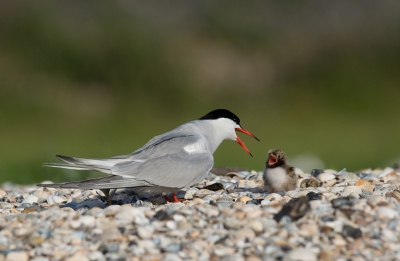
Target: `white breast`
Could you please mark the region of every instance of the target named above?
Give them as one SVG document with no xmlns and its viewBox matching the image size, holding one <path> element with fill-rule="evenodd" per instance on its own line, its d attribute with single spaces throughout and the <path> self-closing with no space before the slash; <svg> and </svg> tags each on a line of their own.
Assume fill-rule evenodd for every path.
<svg viewBox="0 0 400 261">
<path fill-rule="evenodd" d="M 269 168 L 267 171 L 266 175 L 268 179 L 276 189 L 277 190 L 283 189 L 282 186 L 282 185 L 288 181 L 288 178 L 285 171 L 282 167 L 278 167 L 274 168 Z"/>
</svg>

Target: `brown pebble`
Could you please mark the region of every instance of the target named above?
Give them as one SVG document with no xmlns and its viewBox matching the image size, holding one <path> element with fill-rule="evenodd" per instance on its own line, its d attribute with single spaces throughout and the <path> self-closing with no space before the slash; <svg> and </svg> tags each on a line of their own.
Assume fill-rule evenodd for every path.
<svg viewBox="0 0 400 261">
<path fill-rule="evenodd" d="M 190 233 L 189 237 L 191 238 L 195 238 L 199 236 L 201 234 L 197 231 L 192 231 L 194 232 Z"/>
<path fill-rule="evenodd" d="M 38 210 L 36 208 L 32 207 L 25 207 L 22 212 L 23 213 L 37 212 Z"/>
<path fill-rule="evenodd" d="M 394 190 L 394 191 L 386 193 L 387 194 L 384 196 L 389 197 L 395 198 L 397 201 L 400 201 L 400 191 L 396 190 Z"/>
<path fill-rule="evenodd" d="M 362 189 L 365 190 L 369 190 L 367 191 L 373 192 L 373 188 L 370 183 L 366 180 L 365 179 L 361 179 L 356 182 L 356 186 L 357 186 Z"/>
<path fill-rule="evenodd" d="M 359 239 L 354 240 L 354 242 L 352 242 L 348 245 L 348 249 L 351 250 L 358 250 L 363 242 L 363 239 L 361 238 L 357 238 Z"/>
<path fill-rule="evenodd" d="M 247 196 L 243 196 L 239 198 L 238 201 L 245 204 L 249 201 L 253 199 Z"/>
<path fill-rule="evenodd" d="M 332 261 L 336 260 L 334 258 L 334 252 L 330 250 L 322 250 L 319 255 L 319 256 L 318 260 L 323 261 Z"/>
<path fill-rule="evenodd" d="M 317 187 L 319 187 L 321 183 L 317 180 L 313 178 L 307 178 L 309 179 L 304 179 L 300 184 L 300 188 Z"/>
</svg>

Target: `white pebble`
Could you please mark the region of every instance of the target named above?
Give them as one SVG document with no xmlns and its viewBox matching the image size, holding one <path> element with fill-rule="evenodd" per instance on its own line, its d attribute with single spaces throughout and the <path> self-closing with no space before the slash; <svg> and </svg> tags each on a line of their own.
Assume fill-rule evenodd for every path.
<svg viewBox="0 0 400 261">
<path fill-rule="evenodd" d="M 172 220 L 168 220 L 166 223 L 166 227 L 167 227 L 172 230 L 175 230 L 177 228 L 177 224 L 176 222 Z"/>
<path fill-rule="evenodd" d="M 64 200 L 64 199 L 60 197 L 55 195 L 52 195 L 47 198 L 47 202 L 50 204 L 58 204 L 63 202 Z"/>
<path fill-rule="evenodd" d="M 38 202 L 39 198 L 36 196 L 34 195 L 30 195 L 26 197 L 24 201 L 31 204 L 36 203 Z"/>
<path fill-rule="evenodd" d="M 298 248 L 298 249 L 293 250 L 286 255 L 283 260 L 286 261 L 317 261 L 317 256 L 314 252 L 309 249 L 302 248 Z"/>
<path fill-rule="evenodd" d="M 135 222 L 138 226 L 139 225 L 143 226 L 149 224 L 150 221 L 142 214 L 141 215 L 137 215 L 135 218 Z"/>
<path fill-rule="evenodd" d="M 8 253 L 6 257 L 6 261 L 27 261 L 29 260 L 29 256 L 27 252 L 21 251 L 12 251 Z"/>
<path fill-rule="evenodd" d="M 80 222 L 85 226 L 90 227 L 94 227 L 95 223 L 95 218 L 92 216 L 84 215 L 79 218 L 79 222 Z"/>
<path fill-rule="evenodd" d="M 396 218 L 399 216 L 398 212 L 391 208 L 382 206 L 384 207 L 380 207 L 377 209 L 377 213 L 378 217 L 383 218 L 387 218 L 391 219 Z"/>
<path fill-rule="evenodd" d="M 143 239 L 147 239 L 151 238 L 151 235 L 152 237 L 154 231 L 154 227 L 152 226 L 147 226 L 143 227 L 138 227 L 137 231 L 140 238 Z"/>
<path fill-rule="evenodd" d="M 358 197 L 361 193 L 362 195 L 362 189 L 356 186 L 348 186 L 342 191 L 341 196 L 345 197 L 346 196 L 351 196 L 355 197 L 357 195 Z"/>
</svg>

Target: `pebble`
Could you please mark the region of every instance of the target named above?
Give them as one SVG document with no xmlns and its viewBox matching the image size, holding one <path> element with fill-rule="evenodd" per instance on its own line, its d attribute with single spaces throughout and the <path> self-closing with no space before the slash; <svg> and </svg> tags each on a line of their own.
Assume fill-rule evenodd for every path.
<svg viewBox="0 0 400 261">
<path fill-rule="evenodd" d="M 317 261 L 317 256 L 314 252 L 304 248 L 299 248 L 289 252 L 284 258 L 283 260 L 286 261 Z"/>
<path fill-rule="evenodd" d="M 400 217 L 399 216 L 399 212 L 391 208 L 387 207 L 379 207 L 376 212 L 378 216 L 378 217 L 382 218 L 386 218 L 391 219 Z"/>
<path fill-rule="evenodd" d="M 238 201 L 242 203 L 246 204 L 247 202 L 252 200 L 252 198 L 247 196 L 243 196 L 238 199 Z"/>
<path fill-rule="evenodd" d="M 0 260 L 33 260 L 38 261 L 61 260 L 77 261 L 134 260 L 319 260 L 327 261 L 358 260 L 395 260 L 399 259 L 400 195 L 399 174 L 391 168 L 381 169 L 365 169 L 356 174 L 343 170 L 339 172 L 332 170 L 314 170 L 310 174 L 296 168 L 296 172 L 302 180 L 297 189 L 269 194 L 262 189 L 262 171 L 241 171 L 218 176 L 211 174 L 203 181 L 189 188 L 182 189 L 177 194 L 183 203 L 165 203 L 164 197 L 141 198 L 125 190 L 117 190 L 112 206 L 99 197 L 96 190 L 51 189 L 7 184 L 0 185 Z M 312 184 L 307 180 L 317 181 Z"/>
<path fill-rule="evenodd" d="M 357 186 L 363 190 L 367 190 L 368 191 L 373 192 L 373 188 L 369 182 L 367 180 L 363 179 L 359 179 L 356 183 L 356 187 Z"/>
<path fill-rule="evenodd" d="M 33 195 L 28 195 L 30 196 L 27 196 L 23 202 L 26 202 L 31 204 L 36 203 L 38 202 L 39 198 L 37 196 Z"/>
<path fill-rule="evenodd" d="M 27 261 L 29 260 L 29 256 L 27 252 L 23 251 L 12 251 L 8 253 L 5 260 L 8 261 Z"/>
<path fill-rule="evenodd" d="M 64 199 L 56 195 L 52 195 L 47 198 L 47 202 L 52 205 L 55 204 L 61 203 L 65 200 Z"/>
</svg>

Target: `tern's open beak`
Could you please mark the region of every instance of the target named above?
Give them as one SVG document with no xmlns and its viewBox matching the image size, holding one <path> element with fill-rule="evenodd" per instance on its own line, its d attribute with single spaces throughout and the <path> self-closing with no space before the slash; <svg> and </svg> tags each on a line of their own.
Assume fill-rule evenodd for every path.
<svg viewBox="0 0 400 261">
<path fill-rule="evenodd" d="M 242 128 L 235 128 L 235 130 L 243 133 L 259 141 L 259 139 L 251 133 L 248 131 Z M 236 140 L 241 147 L 251 156 L 252 156 L 252 155 L 249 150 L 245 145 L 242 140 L 238 137 L 236 137 Z"/>
</svg>

